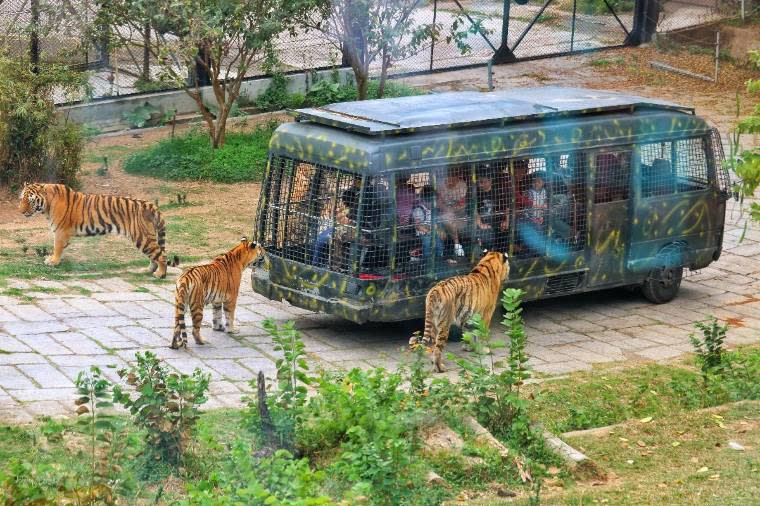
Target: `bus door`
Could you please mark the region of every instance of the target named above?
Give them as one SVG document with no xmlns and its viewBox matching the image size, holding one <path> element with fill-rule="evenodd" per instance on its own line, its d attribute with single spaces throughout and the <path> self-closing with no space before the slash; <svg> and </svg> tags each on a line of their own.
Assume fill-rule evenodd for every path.
<svg viewBox="0 0 760 506">
<path fill-rule="evenodd" d="M 592 175 L 589 191 L 589 200 L 591 204 L 588 256 L 588 286 L 600 286 L 618 284 L 626 279 L 627 271 L 627 251 L 629 240 L 629 225 L 631 206 L 631 172 L 633 153 L 632 147 L 618 147 L 587 153 L 589 171 Z"/>
</svg>

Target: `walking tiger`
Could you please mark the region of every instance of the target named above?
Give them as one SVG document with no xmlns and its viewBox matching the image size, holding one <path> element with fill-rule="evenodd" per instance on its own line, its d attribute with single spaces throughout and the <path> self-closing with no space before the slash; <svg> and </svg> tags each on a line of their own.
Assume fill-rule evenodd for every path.
<svg viewBox="0 0 760 506">
<path fill-rule="evenodd" d="M 442 353 L 448 339 L 451 324 L 463 328 L 475 313 L 481 314 L 485 326 L 489 326 L 496 306 L 502 282 L 506 279 L 509 273 L 508 257 L 506 253 L 492 251 L 486 253 L 469 274 L 453 277 L 442 281 L 433 286 L 428 293 L 426 299 L 424 332 L 422 338 L 414 336 L 409 340 L 410 347 L 419 344 L 432 349 L 433 364 L 437 372 L 444 372 Z"/>
<path fill-rule="evenodd" d="M 175 325 L 171 348 L 187 347 L 187 337 L 185 319 L 186 307 L 190 309 L 193 327 L 193 336 L 196 343 L 202 345 L 205 341 L 200 334 L 200 328 L 203 316 L 204 305 L 213 304 L 213 330 L 224 330 L 228 333 L 235 333 L 234 318 L 239 289 L 243 270 L 250 265 L 262 261 L 264 257 L 264 251 L 261 246 L 243 237 L 240 243 L 231 250 L 215 258 L 211 263 L 190 268 L 181 275 L 176 282 Z M 222 326 L 222 309 L 224 310 L 226 325 Z"/>
<path fill-rule="evenodd" d="M 45 265 L 55 266 L 60 263 L 63 250 L 67 247 L 72 236 L 91 236 L 113 233 L 130 238 L 141 252 L 150 258 L 150 269 L 158 279 L 166 276 L 167 260 L 165 254 L 165 224 L 160 212 L 154 204 L 140 200 L 118 196 L 81 193 L 61 184 L 32 183 L 24 185 L 20 195 L 19 209 L 25 216 L 30 217 L 37 213 L 43 213 L 47 218 L 54 237 L 53 254 L 45 258 Z M 176 255 L 171 264 L 173 266 L 179 264 Z"/>
</svg>

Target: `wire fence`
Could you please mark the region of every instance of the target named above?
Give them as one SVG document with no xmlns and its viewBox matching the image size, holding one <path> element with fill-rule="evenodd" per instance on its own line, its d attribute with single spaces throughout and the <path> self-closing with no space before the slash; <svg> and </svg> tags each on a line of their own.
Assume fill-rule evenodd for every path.
<svg viewBox="0 0 760 506">
<path fill-rule="evenodd" d="M 737 0 L 530 0 L 524 5 L 508 0 L 421 0 L 409 20 L 416 26 L 436 25 L 442 28 L 438 36 L 424 41 L 414 54 L 393 63 L 390 74 L 400 74 L 453 69 L 492 62 L 505 63 L 635 44 L 647 40 L 655 31 L 663 38 L 674 37 L 688 28 L 739 16 L 744 2 Z M 41 61 L 62 62 L 90 69 L 93 98 L 141 92 L 140 77 L 146 75 L 145 60 L 148 64 L 147 75 L 154 79 L 159 77 L 159 62 L 143 55 L 144 33 L 126 26 L 112 27 L 113 33 L 128 43 L 109 54 L 99 49 L 104 32 L 93 25 L 97 8 L 92 0 L 6 0 L 0 3 L 0 48 L 15 58 L 34 58 L 34 42 L 37 41 L 37 56 Z M 283 71 L 297 72 L 342 65 L 341 51 L 326 36 L 315 30 L 282 35 L 274 43 Z M 468 51 L 447 39 L 448 29 L 456 19 L 460 21 L 460 30 L 468 31 L 461 41 Z M 260 61 L 248 69 L 246 77 L 266 76 L 267 72 Z M 745 15 L 752 15 L 760 7 L 756 1 L 754 8 Z M 370 70 L 379 72 L 379 61 Z"/>
</svg>

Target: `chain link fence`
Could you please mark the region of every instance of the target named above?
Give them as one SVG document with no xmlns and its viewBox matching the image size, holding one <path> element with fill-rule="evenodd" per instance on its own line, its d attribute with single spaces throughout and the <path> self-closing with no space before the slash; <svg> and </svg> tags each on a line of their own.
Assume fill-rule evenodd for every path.
<svg viewBox="0 0 760 506">
<path fill-rule="evenodd" d="M 654 31 L 662 35 L 673 34 L 690 27 L 739 16 L 742 0 L 529 0 L 523 5 L 511 0 L 421 0 L 410 19 L 417 26 L 435 25 L 441 27 L 438 37 L 424 41 L 415 54 L 393 63 L 390 73 L 401 74 L 453 69 L 493 62 L 504 63 L 635 44 L 646 40 Z M 98 50 L 99 31 L 93 26 L 96 10 L 93 0 L 0 0 L 0 47 L 13 57 L 32 58 L 35 36 L 38 41 L 38 55 L 41 61 L 58 61 L 90 69 L 94 97 L 122 95 L 148 90 L 139 84 L 146 73 L 154 80 L 160 76 L 157 62 L 143 51 L 145 33 L 133 27 L 114 27 L 115 35 L 129 43 L 110 54 Z M 313 30 L 281 35 L 275 45 L 284 72 L 299 72 L 341 65 L 341 52 L 323 34 Z M 460 45 L 446 39 L 454 20 L 459 22 L 458 30 L 466 33 Z M 247 77 L 265 76 L 266 71 L 261 61 L 248 70 Z M 743 0 L 750 6 L 748 12 L 756 12 L 760 0 Z M 380 72 L 378 61 L 372 71 Z"/>
</svg>

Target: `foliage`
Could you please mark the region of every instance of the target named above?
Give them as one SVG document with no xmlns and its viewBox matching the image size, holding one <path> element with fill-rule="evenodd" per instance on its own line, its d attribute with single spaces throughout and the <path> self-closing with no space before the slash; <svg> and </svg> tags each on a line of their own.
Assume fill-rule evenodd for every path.
<svg viewBox="0 0 760 506">
<path fill-rule="evenodd" d="M 609 14 L 610 12 L 604 0 L 578 0 L 577 5 L 578 11 L 584 14 L 594 15 L 601 14 Z M 635 6 L 635 0 L 608 0 L 607 3 L 613 8 L 616 13 L 631 12 Z"/>
<path fill-rule="evenodd" d="M 227 120 L 240 93 L 242 83 L 251 66 L 269 52 L 276 37 L 291 28 L 295 20 L 302 18 L 311 7 L 311 0 L 261 0 L 254 2 L 220 2 L 216 0 L 177 0 L 170 2 L 159 0 L 99 0 L 98 25 L 111 27 L 111 46 L 128 46 L 134 42 L 128 37 L 119 36 L 124 26 L 130 26 L 143 34 L 146 25 L 156 33 L 156 37 L 144 37 L 143 45 L 157 62 L 160 69 L 159 80 L 183 88 L 195 102 L 206 124 L 211 146 L 215 149 L 225 145 Z M 216 114 L 205 104 L 201 90 L 202 84 L 209 84 L 215 101 Z M 186 78 L 188 69 L 191 73 L 191 83 Z M 207 78 L 209 83 L 200 83 Z"/>
<path fill-rule="evenodd" d="M 131 111 L 123 112 L 122 116 L 125 121 L 129 122 L 132 128 L 143 128 L 153 119 L 159 115 L 160 111 L 158 108 L 146 101 L 145 103 L 135 108 Z"/>
<path fill-rule="evenodd" d="M 89 371 L 81 371 L 76 379 L 75 386 L 80 397 L 76 400 L 78 421 L 90 435 L 90 458 L 89 489 L 108 496 L 122 488 L 129 479 L 123 477 L 124 474 L 121 463 L 131 456 L 130 448 L 134 448 L 135 440 L 134 435 L 128 435 L 125 422 L 111 413 L 113 393 L 113 386 L 97 366 L 91 366 Z"/>
<path fill-rule="evenodd" d="M 707 323 L 697 322 L 693 325 L 704 334 L 702 339 L 698 339 L 694 334 L 690 334 L 690 340 L 696 352 L 697 358 L 697 362 L 701 369 L 703 375 L 724 364 L 724 343 L 728 327 L 727 324 L 720 325 L 713 315 Z"/>
<path fill-rule="evenodd" d="M 305 346 L 292 320 L 279 327 L 271 318 L 263 321 L 264 328 L 272 338 L 274 344 L 273 351 L 282 353 L 282 357 L 276 360 L 278 388 L 277 392 L 276 403 L 284 409 L 300 408 L 305 403 L 307 392 L 306 385 L 311 384 L 311 378 L 306 374 L 309 368 L 306 362 Z"/>
<path fill-rule="evenodd" d="M 320 471 L 312 471 L 306 459 L 295 460 L 286 450 L 279 450 L 271 456 L 259 459 L 253 456 L 253 449 L 247 444 L 236 442 L 222 471 L 212 473 L 208 478 L 188 485 L 188 499 L 179 504 L 205 506 L 223 506 L 239 504 L 267 506 L 291 505 L 296 506 L 312 506 L 333 504 L 330 499 L 320 494 L 319 486 L 325 474 Z"/>
<path fill-rule="evenodd" d="M 225 146 L 216 150 L 212 149 L 203 135 L 196 131 L 172 138 L 165 139 L 147 149 L 136 152 L 126 158 L 123 165 L 126 172 L 171 180 L 205 180 L 224 183 L 261 180 L 266 167 L 269 141 L 276 124 L 272 124 L 247 133 L 229 133 Z"/>
<path fill-rule="evenodd" d="M 399 0 L 391 2 L 379 2 L 372 0 L 313 0 L 321 15 L 303 21 L 306 26 L 321 31 L 327 38 L 344 56 L 353 70 L 357 87 L 358 101 L 368 98 L 369 69 L 378 61 L 381 69 L 378 96 L 383 97 L 389 67 L 392 63 L 412 56 L 421 50 L 425 43 L 438 37 L 443 29 L 440 23 L 418 24 L 412 13 L 422 4 L 421 0 Z M 454 18 L 447 40 L 455 42 L 463 53 L 469 49 L 464 41 L 472 30 L 464 28 L 470 25 L 463 13 L 458 13 Z M 476 32 L 480 26 L 473 27 Z"/>
<path fill-rule="evenodd" d="M 146 451 L 150 458 L 176 466 L 190 442 L 196 422 L 200 413 L 198 407 L 207 400 L 205 395 L 209 385 L 210 375 L 202 373 L 197 367 L 191 375 L 180 374 L 168 370 L 153 353 L 147 351 L 143 354 L 136 353 L 137 365 L 117 371 L 119 376 L 125 380 L 128 386 L 134 388 L 134 395 L 118 386 L 114 386 L 114 401 L 123 405 L 131 414 L 135 425 L 146 430 Z"/>
<path fill-rule="evenodd" d="M 730 141 L 730 154 L 727 164 L 735 173 L 739 179 L 738 188 L 742 199 L 747 198 L 752 198 L 756 189 L 760 186 L 760 146 L 744 150 L 741 145 L 741 136 L 749 134 L 755 136 L 760 132 L 760 101 L 754 104 L 752 111 L 749 115 L 738 120 L 736 128 L 731 132 Z M 747 80 L 747 93 L 752 94 L 760 94 L 760 78 Z M 760 51 L 754 50 L 749 52 L 750 65 L 760 72 Z M 760 204 L 756 202 L 751 202 L 749 211 L 751 220 L 760 222 Z M 739 96 L 737 92 L 737 118 L 739 115 Z"/>
<path fill-rule="evenodd" d="M 63 183 L 76 186 L 83 145 L 81 127 L 56 119 L 53 92 L 73 93 L 83 88 L 86 81 L 83 74 L 76 73 L 63 66 L 51 65 L 40 65 L 35 73 L 30 64 L 0 57 L 0 184 L 7 184 L 14 189 L 27 181 L 43 181 Z"/>
<path fill-rule="evenodd" d="M 461 382 L 465 397 L 470 399 L 470 410 L 486 427 L 497 435 L 508 436 L 512 434 L 529 437 L 529 420 L 527 414 L 527 402 L 520 397 L 520 389 L 529 375 L 525 346 L 527 341 L 522 322 L 520 303 L 523 293 L 520 289 L 505 289 L 501 300 L 505 314 L 502 324 L 506 327 L 509 340 L 509 347 L 506 360 L 497 360 L 493 350 L 503 349 L 507 346 L 505 342 L 491 338 L 490 331 L 478 314 L 469 322 L 473 330 L 465 332 L 463 339 L 472 346 L 474 358 L 457 358 L 452 355 L 448 358 L 455 360 L 461 368 Z"/>
</svg>

